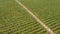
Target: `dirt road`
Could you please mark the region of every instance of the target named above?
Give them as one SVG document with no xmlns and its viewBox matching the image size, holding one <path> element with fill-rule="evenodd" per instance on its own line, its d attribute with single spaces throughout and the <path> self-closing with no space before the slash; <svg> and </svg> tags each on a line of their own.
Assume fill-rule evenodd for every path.
<svg viewBox="0 0 60 34">
<path fill-rule="evenodd" d="M 19 1 L 17 0 L 16 1 L 20 6 L 26 10 L 26 12 L 28 12 L 34 19 L 35 17 L 35 19 L 39 24 L 40 22 L 40 26 L 41 24 L 43 28 L 44 27 L 50 34 L 54 34 L 54 33 L 49 27 L 48 29 L 48 25 L 47 27 L 43 22 L 44 21 L 42 21 L 34 14 L 23 4 Z"/>
</svg>

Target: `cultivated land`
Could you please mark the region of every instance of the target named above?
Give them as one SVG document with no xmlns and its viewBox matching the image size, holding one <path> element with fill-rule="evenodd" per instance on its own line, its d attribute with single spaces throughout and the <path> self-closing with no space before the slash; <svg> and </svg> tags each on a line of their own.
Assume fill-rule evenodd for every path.
<svg viewBox="0 0 60 34">
<path fill-rule="evenodd" d="M 44 22 L 48 27 L 52 29 L 52 31 L 54 31 L 56 33 L 60 34 L 60 3 L 59 5 L 60 1 L 60 0 L 27 0 L 23 1 L 25 0 L 20 0 L 20 3 L 21 1 L 24 5 L 25 3 L 25 7 L 26 6 L 39 18 L 43 21 L 44 21 Z"/>
<path fill-rule="evenodd" d="M 45 28 L 41 26 L 31 15 L 24 10 L 24 8 L 22 8 L 18 3 L 17 4 L 15 0 L 0 0 L 0 34 L 49 34 L 49 32 L 48 32 L 44 29 Z M 27 7 L 30 9 L 28 10 L 31 10 L 37 17 L 41 19 L 44 23 L 45 24 L 53 31 L 55 32 L 53 33 L 60 34 L 60 0 L 48 0 L 50 1 L 46 0 L 18 0 L 21 2 Z"/>
<path fill-rule="evenodd" d="M 20 34 L 24 33 L 22 34 L 28 33 L 26 34 L 36 33 L 34 32 L 38 33 L 37 32 L 41 34 L 44 32 L 44 34 L 48 34 L 48 32 L 35 20 L 31 15 L 26 12 L 25 11 L 21 6 L 17 4 L 15 0 L 0 0 L 0 34 Z"/>
<path fill-rule="evenodd" d="M 33 13 L 31 13 L 33 12 L 29 10 L 28 7 L 27 7 L 22 3 L 18 0 L 15 1 L 20 5 L 20 6 L 26 10 L 26 12 L 30 14 L 39 24 L 40 22 L 40 25 L 46 29 L 50 34 L 54 34 L 54 33 L 48 26 L 43 23 L 43 21 L 42 21 Z"/>
</svg>

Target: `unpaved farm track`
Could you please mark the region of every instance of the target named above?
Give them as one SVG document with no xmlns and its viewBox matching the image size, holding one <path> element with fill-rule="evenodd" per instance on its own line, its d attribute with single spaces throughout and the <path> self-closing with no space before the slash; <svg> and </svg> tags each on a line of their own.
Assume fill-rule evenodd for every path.
<svg viewBox="0 0 60 34">
<path fill-rule="evenodd" d="M 39 24 L 40 22 L 40 26 L 41 24 L 50 34 L 54 34 L 54 33 L 49 27 L 48 29 L 48 25 L 47 27 L 43 22 L 44 21 L 42 21 L 37 17 L 35 17 L 37 16 L 33 14 L 25 5 L 20 2 L 21 1 L 16 0 L 16 1 L 20 6 L 26 10 L 26 12 L 28 12 Z"/>
</svg>

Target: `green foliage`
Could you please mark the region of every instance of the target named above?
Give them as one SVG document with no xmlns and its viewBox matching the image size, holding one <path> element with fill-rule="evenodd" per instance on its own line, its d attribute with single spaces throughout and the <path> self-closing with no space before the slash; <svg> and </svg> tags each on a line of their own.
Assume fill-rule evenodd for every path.
<svg viewBox="0 0 60 34">
<path fill-rule="evenodd" d="M 0 0 L 0 34 L 26 34 L 24 33 L 30 34 L 31 32 L 31 34 L 36 32 L 37 34 L 38 32 L 35 31 L 39 31 L 39 33 L 42 33 L 44 32 L 44 34 L 49 33 L 38 23 L 37 22 L 30 14 L 29 14 L 19 5 L 17 4 L 15 0 Z"/>
<path fill-rule="evenodd" d="M 50 28 L 56 33 L 59 34 L 60 30 L 60 0 L 23 0 L 25 1 L 19 0 L 21 2 L 27 7 L 39 18 Z"/>
<path fill-rule="evenodd" d="M 36 20 L 29 14 L 19 5 L 14 1 L 16 0 L 0 0 L 0 34 L 49 34 Z M 21 2 L 27 7 L 28 7 L 29 11 L 30 10 L 40 19 L 51 29 L 53 29 L 51 30 L 58 34 L 60 33 L 60 0 L 18 0 Z"/>
</svg>

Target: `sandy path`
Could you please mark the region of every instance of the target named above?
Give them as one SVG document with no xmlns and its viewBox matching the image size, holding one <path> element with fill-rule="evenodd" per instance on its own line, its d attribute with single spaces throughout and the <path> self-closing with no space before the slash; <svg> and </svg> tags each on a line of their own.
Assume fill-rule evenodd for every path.
<svg viewBox="0 0 60 34">
<path fill-rule="evenodd" d="M 39 24 L 40 22 L 40 26 L 41 24 L 43 28 L 44 27 L 50 34 L 54 34 L 54 33 L 49 27 L 48 29 L 48 25 L 47 27 L 43 22 L 44 21 L 42 21 L 37 17 L 35 17 L 37 16 L 33 14 L 25 5 L 20 2 L 21 1 L 16 0 L 17 3 L 22 7 L 34 18 L 35 18 L 35 19 Z"/>
</svg>

